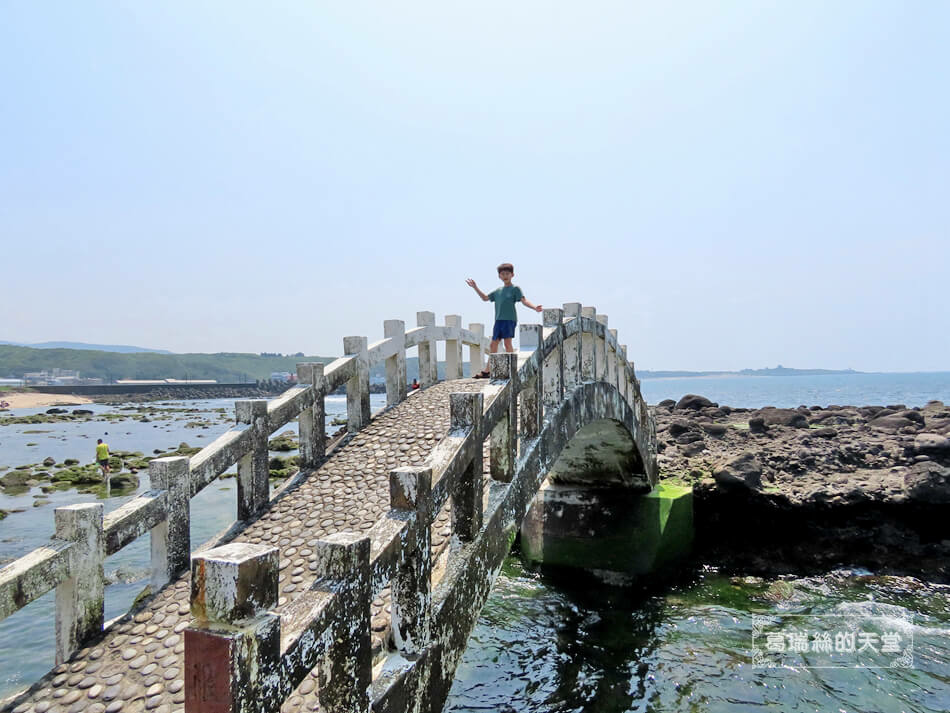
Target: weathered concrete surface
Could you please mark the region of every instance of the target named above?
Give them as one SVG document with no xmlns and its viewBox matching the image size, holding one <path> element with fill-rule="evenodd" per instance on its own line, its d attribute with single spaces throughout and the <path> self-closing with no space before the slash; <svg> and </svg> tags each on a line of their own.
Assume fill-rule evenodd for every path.
<svg viewBox="0 0 950 713">
<path fill-rule="evenodd" d="M 376 417 L 365 429 L 351 436 L 297 486 L 271 503 L 256 521 L 236 537 L 236 541 L 271 545 L 280 549 L 279 599 L 275 611 L 279 614 L 289 609 L 295 597 L 309 588 L 316 577 L 317 557 L 313 542 L 340 531 L 366 532 L 390 509 L 390 470 L 402 466 L 421 465 L 433 446 L 443 437 L 449 424 L 449 393 L 461 391 L 478 391 L 486 387 L 485 381 L 463 380 L 435 385 Z M 42 710 L 52 713 L 71 711 L 180 711 L 184 703 L 184 630 L 192 620 L 189 611 L 190 575 L 186 572 L 147 601 L 143 607 L 120 620 L 99 640 L 93 641 L 34 685 L 29 692 L 0 709 L 3 713 Z M 373 603 L 371 621 L 372 647 L 379 652 L 388 633 L 389 590 L 385 590 Z M 301 711 L 318 709 L 317 680 L 315 673 L 307 677 L 285 703 L 283 711 Z M 442 551 L 447 544 L 450 528 L 447 511 L 440 516 L 431 532 L 433 550 Z"/>
<path fill-rule="evenodd" d="M 600 486 L 619 484 L 639 490 L 647 490 L 650 486 L 643 459 L 628 429 L 618 421 L 608 420 L 597 420 L 581 429 L 567 445 L 548 475 L 553 482 L 561 484 L 573 483 Z"/>
</svg>

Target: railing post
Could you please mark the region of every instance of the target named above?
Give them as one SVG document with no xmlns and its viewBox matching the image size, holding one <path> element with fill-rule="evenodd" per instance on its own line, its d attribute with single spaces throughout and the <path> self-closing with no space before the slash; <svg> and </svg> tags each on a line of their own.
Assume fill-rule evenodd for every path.
<svg viewBox="0 0 950 713">
<path fill-rule="evenodd" d="M 428 467 L 407 466 L 395 469 L 390 474 L 390 507 L 410 523 L 405 545 L 400 551 L 398 564 L 392 582 L 392 630 L 395 646 L 404 655 L 420 655 L 428 645 L 431 632 L 431 526 L 432 512 L 431 491 L 432 469 Z"/>
<path fill-rule="evenodd" d="M 326 455 L 326 417 L 325 404 L 326 386 L 324 374 L 324 364 L 319 362 L 303 363 L 297 365 L 298 384 L 310 384 L 314 395 L 313 406 L 301 412 L 298 419 L 300 460 L 301 467 L 315 467 Z"/>
<path fill-rule="evenodd" d="M 347 381 L 346 387 L 347 399 L 348 431 L 356 432 L 369 423 L 371 417 L 369 383 L 368 341 L 366 337 L 356 336 L 344 337 L 344 355 L 356 357 L 356 374 Z"/>
<path fill-rule="evenodd" d="M 613 345 L 617 345 L 617 340 L 618 334 L 616 329 L 611 329 L 607 331 L 611 338 L 611 343 L 607 348 L 607 381 L 619 389 L 618 379 L 617 356 L 617 351 Z"/>
<path fill-rule="evenodd" d="M 472 541 L 482 527 L 483 509 L 483 439 L 481 424 L 483 413 L 483 394 L 479 392 L 450 393 L 450 429 L 454 431 L 461 430 L 472 430 L 472 459 L 460 476 L 452 495 L 453 507 L 452 511 L 453 527 L 455 533 L 463 542 Z"/>
<path fill-rule="evenodd" d="M 194 620 L 184 631 L 185 713 L 259 713 L 279 710 L 280 617 L 267 611 L 277 605 L 278 593 L 279 555 L 277 548 L 247 543 L 232 543 L 194 555 L 191 566 L 191 614 Z"/>
<path fill-rule="evenodd" d="M 191 549 L 190 544 L 190 508 L 191 488 L 189 458 L 182 456 L 153 459 L 149 464 L 148 469 L 151 489 L 166 491 L 166 518 L 150 530 L 151 568 L 151 589 L 155 592 L 189 567 Z"/>
<path fill-rule="evenodd" d="M 625 399 L 630 403 L 629 396 L 627 374 L 627 345 L 621 345 L 617 363 L 618 379 L 618 388 Z"/>
<path fill-rule="evenodd" d="M 561 402 L 563 395 L 563 309 L 552 308 L 543 310 L 543 323 L 545 330 L 554 329 L 557 339 L 557 345 L 555 349 L 543 363 L 543 401 L 545 406 L 555 407 Z"/>
<path fill-rule="evenodd" d="M 484 338 L 484 325 L 480 323 L 471 323 L 468 328 L 474 336 L 478 346 L 471 346 L 469 352 L 470 359 L 469 362 L 469 375 L 473 376 L 481 372 L 484 367 L 484 357 L 482 345 Z"/>
<path fill-rule="evenodd" d="M 387 402 L 387 406 L 392 406 L 401 402 L 406 398 L 407 388 L 406 367 L 405 322 L 401 320 L 385 320 L 384 325 L 384 337 L 393 339 L 395 343 L 396 353 L 385 360 L 385 367 Z"/>
<path fill-rule="evenodd" d="M 237 423 L 249 425 L 253 432 L 253 449 L 239 460 L 237 482 L 238 520 L 248 520 L 261 511 L 269 500 L 269 469 L 267 419 L 267 401 L 262 398 L 252 400 L 239 400 L 235 402 L 235 415 Z"/>
<path fill-rule="evenodd" d="M 459 332 L 461 328 L 461 315 L 446 315 L 445 320 L 446 326 L 451 329 L 451 333 L 455 338 L 450 338 L 445 341 L 446 368 L 446 380 L 457 379 L 462 378 L 462 343 Z"/>
<path fill-rule="evenodd" d="M 491 379 L 508 381 L 509 402 L 506 415 L 501 418 L 491 433 L 490 442 L 490 472 L 493 479 L 500 482 L 511 482 L 514 474 L 517 446 L 517 421 L 518 417 L 517 404 L 518 384 L 517 355 L 513 353 L 490 354 L 489 363 Z"/>
<path fill-rule="evenodd" d="M 573 391 L 581 381 L 581 345 L 582 341 L 580 317 L 581 303 L 563 303 L 564 319 L 577 321 L 577 334 L 566 338 L 563 345 L 564 383 L 565 392 Z"/>
<path fill-rule="evenodd" d="M 370 632 L 371 583 L 370 558 L 370 541 L 368 537 L 354 533 L 340 532 L 317 541 L 315 549 L 318 584 L 332 590 L 340 599 L 339 616 L 334 622 L 324 662 L 318 665 L 318 695 L 321 710 L 327 713 L 368 713 L 370 706 L 368 691 L 372 676 L 372 654 Z"/>
<path fill-rule="evenodd" d="M 56 649 L 55 662 L 62 665 L 86 640 L 101 634 L 104 620 L 104 574 L 103 567 L 105 556 L 103 529 L 103 505 L 99 503 L 83 503 L 56 508 L 54 514 L 56 538 L 74 543 L 68 555 L 68 568 L 69 576 L 56 587 L 56 603 L 55 626 Z"/>
<path fill-rule="evenodd" d="M 608 315 L 598 314 L 596 317 L 596 323 L 594 327 L 595 343 L 595 365 L 596 379 L 602 381 L 607 381 L 607 354 L 607 335 Z M 604 336 L 602 339 L 599 335 L 601 329 L 598 325 L 602 325 Z"/>
<path fill-rule="evenodd" d="M 586 382 L 597 379 L 596 364 L 596 308 L 584 306 L 581 310 L 582 323 L 581 344 L 581 381 Z"/>
<path fill-rule="evenodd" d="M 437 356 L 436 341 L 428 338 L 418 343 L 418 363 L 420 387 L 425 388 L 436 383 L 438 379 L 437 370 Z M 417 327 L 429 327 L 435 325 L 435 314 L 430 311 L 417 312 Z"/>
<path fill-rule="evenodd" d="M 543 418 L 542 389 L 542 366 L 539 361 L 538 370 L 528 382 L 519 397 L 520 401 L 520 433 L 523 449 L 525 440 L 537 437 L 542 429 Z M 522 353 L 530 353 L 539 349 L 542 342 L 542 326 L 537 324 L 521 324 L 519 336 L 520 349 Z"/>
</svg>

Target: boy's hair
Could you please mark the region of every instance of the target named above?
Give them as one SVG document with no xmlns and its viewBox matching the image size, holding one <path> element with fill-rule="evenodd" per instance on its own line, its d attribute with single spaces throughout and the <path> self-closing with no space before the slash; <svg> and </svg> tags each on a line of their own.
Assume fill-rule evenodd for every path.
<svg viewBox="0 0 950 713">
<path fill-rule="evenodd" d="M 498 273 L 506 270 L 514 273 L 514 269 L 512 263 L 503 263 L 498 265 L 497 269 Z"/>
</svg>

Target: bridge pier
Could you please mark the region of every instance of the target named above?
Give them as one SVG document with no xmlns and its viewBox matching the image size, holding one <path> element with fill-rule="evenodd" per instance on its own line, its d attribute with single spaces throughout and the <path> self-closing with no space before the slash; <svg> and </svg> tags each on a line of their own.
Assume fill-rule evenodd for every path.
<svg viewBox="0 0 950 713">
<path fill-rule="evenodd" d="M 693 537 L 692 489 L 660 484 L 646 494 L 623 486 L 597 486 L 553 483 L 549 480 L 544 483 L 530 506 L 521 526 L 521 551 L 526 560 L 550 566 L 583 569 L 610 583 L 621 584 L 668 568 L 690 553 Z"/>
</svg>

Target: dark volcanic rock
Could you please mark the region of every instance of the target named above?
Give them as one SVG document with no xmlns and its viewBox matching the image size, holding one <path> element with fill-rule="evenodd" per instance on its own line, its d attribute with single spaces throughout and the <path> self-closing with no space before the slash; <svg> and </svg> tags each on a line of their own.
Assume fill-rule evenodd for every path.
<svg viewBox="0 0 950 713">
<path fill-rule="evenodd" d="M 833 428 L 829 427 L 823 427 L 825 428 L 820 428 L 813 431 L 812 435 L 823 438 L 835 438 L 838 434 L 837 430 Z"/>
<path fill-rule="evenodd" d="M 660 402 L 656 405 L 659 407 L 672 409 L 676 406 L 676 402 L 672 399 L 666 399 Z"/>
<path fill-rule="evenodd" d="M 678 410 L 697 410 L 709 407 L 719 407 L 717 404 L 702 396 L 691 394 L 687 394 L 678 401 L 674 407 Z"/>
<path fill-rule="evenodd" d="M 937 457 L 950 457 L 950 438 L 940 434 L 928 433 L 920 433 L 915 437 L 912 449 L 914 453 L 921 455 L 927 455 Z"/>
<path fill-rule="evenodd" d="M 764 408 L 760 410 L 758 415 L 762 418 L 766 424 L 773 425 L 788 426 L 798 428 L 808 428 L 808 420 L 806 414 L 794 409 Z"/>
<path fill-rule="evenodd" d="M 53 415 L 64 414 L 68 413 L 67 409 L 59 408 L 54 407 L 47 410 L 45 414 Z"/>
<path fill-rule="evenodd" d="M 937 503 L 946 504 L 950 503 L 950 469 L 930 461 L 913 463 L 904 475 L 904 486 L 908 497 L 926 503 Z"/>
<path fill-rule="evenodd" d="M 763 468 L 756 454 L 748 451 L 738 456 L 718 465 L 713 472 L 713 476 L 717 483 L 728 486 L 742 485 L 751 488 L 760 487 Z"/>
<path fill-rule="evenodd" d="M 674 419 L 670 424 L 668 430 L 671 436 L 675 438 L 686 433 L 691 430 L 692 425 L 690 421 L 683 419 Z"/>
<path fill-rule="evenodd" d="M 916 420 L 906 417 L 904 412 L 875 417 L 867 423 L 873 428 L 896 432 L 906 428 L 920 429 L 923 424 Z"/>
<path fill-rule="evenodd" d="M 755 417 L 750 419 L 748 422 L 750 433 L 765 433 L 768 429 L 764 419 L 761 417 Z"/>
</svg>

